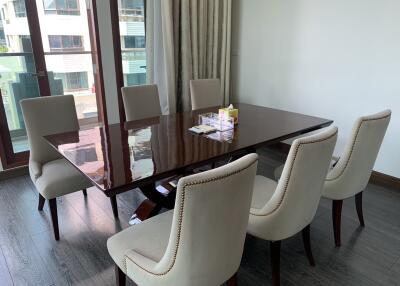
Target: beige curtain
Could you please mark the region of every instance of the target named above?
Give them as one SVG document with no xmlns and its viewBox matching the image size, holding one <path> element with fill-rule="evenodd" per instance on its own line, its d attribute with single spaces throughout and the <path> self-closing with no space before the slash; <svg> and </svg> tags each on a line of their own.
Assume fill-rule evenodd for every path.
<svg viewBox="0 0 400 286">
<path fill-rule="evenodd" d="M 146 30 L 147 48 L 147 69 L 149 82 L 159 84 L 161 100 L 164 105 L 163 112 L 170 113 L 177 111 L 191 110 L 189 83 L 190 79 L 213 78 L 219 78 L 221 82 L 221 91 L 225 104 L 229 104 L 230 56 L 231 30 L 231 10 L 232 0 L 147 0 Z"/>
</svg>

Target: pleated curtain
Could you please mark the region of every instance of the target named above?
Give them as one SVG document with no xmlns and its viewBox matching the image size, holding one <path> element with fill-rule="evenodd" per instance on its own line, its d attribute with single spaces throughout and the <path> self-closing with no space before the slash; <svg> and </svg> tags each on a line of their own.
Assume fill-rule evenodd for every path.
<svg viewBox="0 0 400 286">
<path fill-rule="evenodd" d="M 191 79 L 216 78 L 221 79 L 221 92 L 225 104 L 229 104 L 231 25 L 231 12 L 232 0 L 146 0 L 146 37 L 147 59 L 147 77 L 149 83 L 155 83 L 159 85 L 162 109 L 164 113 L 173 113 L 177 111 L 186 111 L 191 109 L 189 83 Z"/>
</svg>

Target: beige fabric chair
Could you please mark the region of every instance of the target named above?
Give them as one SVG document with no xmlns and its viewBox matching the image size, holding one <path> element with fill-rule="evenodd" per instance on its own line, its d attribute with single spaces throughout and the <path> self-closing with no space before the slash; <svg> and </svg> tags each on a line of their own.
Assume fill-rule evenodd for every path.
<svg viewBox="0 0 400 286">
<path fill-rule="evenodd" d="M 257 154 L 250 154 L 231 163 L 215 169 L 183 178 L 179 180 L 176 198 L 175 209 L 147 220 L 138 225 L 133 226 L 115 235 L 108 240 L 107 245 L 110 254 L 117 266 L 117 285 L 125 285 L 125 274 L 129 276 L 135 283 L 142 286 L 151 285 L 177 286 L 220 285 L 233 276 L 238 270 L 243 250 L 254 181 L 257 165 Z M 235 279 L 231 278 L 229 282 L 233 285 Z"/>
<path fill-rule="evenodd" d="M 292 145 L 280 179 L 278 183 L 262 176 L 256 176 L 248 228 L 248 233 L 262 239 L 270 241 L 273 285 L 279 285 L 280 281 L 279 267 L 281 241 L 302 231 L 306 252 L 311 265 L 315 265 L 311 250 L 310 239 L 310 224 L 314 217 L 320 200 L 324 182 L 337 138 L 337 127 L 331 127 L 324 131 L 314 135 L 295 140 Z"/>
<path fill-rule="evenodd" d="M 43 136 L 58 133 L 79 130 L 79 126 L 75 108 L 74 99 L 72 95 L 67 95 L 63 96 L 53 96 L 30 99 L 25 99 L 20 102 L 24 118 L 30 149 L 29 169 L 31 178 L 39 193 L 39 204 L 38 209 L 42 212 L 45 200 L 48 200 L 51 212 L 55 239 L 59 239 L 58 223 L 56 198 L 76 191 L 83 190 L 86 196 L 86 189 L 92 186 L 88 180 L 73 166 L 59 155 L 44 139 Z"/>
<path fill-rule="evenodd" d="M 143 119 L 153 117 L 159 116 L 162 114 L 160 105 L 159 96 L 157 85 L 141 85 L 135 86 L 125 87 L 121 88 L 124 107 L 126 117 L 126 121 L 130 121 Z"/>
<path fill-rule="evenodd" d="M 364 221 L 362 207 L 362 193 L 367 185 L 374 165 L 381 145 L 391 118 L 391 110 L 386 110 L 376 114 L 359 118 L 354 124 L 352 134 L 346 146 L 342 155 L 333 168 L 331 169 L 326 178 L 323 193 L 323 197 L 333 200 L 332 208 L 334 233 L 336 247 L 341 245 L 340 233 L 341 215 L 343 200 L 355 196 L 356 208 L 361 226 L 364 226 Z"/>
<path fill-rule="evenodd" d="M 198 80 L 191 80 L 190 83 L 191 98 L 192 110 L 194 110 L 211 107 L 216 106 L 220 106 L 223 104 L 221 94 L 220 79 L 200 79 Z"/>
</svg>

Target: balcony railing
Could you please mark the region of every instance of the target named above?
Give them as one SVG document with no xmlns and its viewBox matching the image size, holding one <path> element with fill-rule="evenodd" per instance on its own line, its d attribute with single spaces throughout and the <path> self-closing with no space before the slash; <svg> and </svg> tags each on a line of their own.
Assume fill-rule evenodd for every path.
<svg viewBox="0 0 400 286">
<path fill-rule="evenodd" d="M 119 17 L 120 21 L 125 22 L 143 22 L 144 20 L 144 10 L 142 9 L 134 9 L 126 8 L 122 8 L 120 9 L 119 10 Z"/>
</svg>

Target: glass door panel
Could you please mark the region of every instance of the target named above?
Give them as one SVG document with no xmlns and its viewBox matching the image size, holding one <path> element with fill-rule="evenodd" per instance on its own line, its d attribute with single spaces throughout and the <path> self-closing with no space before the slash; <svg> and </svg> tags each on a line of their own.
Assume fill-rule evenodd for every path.
<svg viewBox="0 0 400 286">
<path fill-rule="evenodd" d="M 145 0 L 118 0 L 118 5 L 119 25 L 121 48 L 122 64 L 124 84 L 126 86 L 146 84 L 146 57 L 145 20 Z"/>
<path fill-rule="evenodd" d="M 85 0 L 36 0 L 43 47 L 51 95 L 70 94 L 74 96 L 78 117 L 81 123 L 88 119 L 93 119 L 90 123 L 98 120 L 98 111 L 96 98 L 95 77 L 93 66 L 91 39 L 89 24 L 88 8 Z"/>
<path fill-rule="evenodd" d="M 24 1 L 0 1 L 1 14 L 0 25 L 0 73 L 1 107 L 3 116 L 5 115 L 7 124 L 1 134 L 2 138 L 8 135 L 3 133 L 8 132 L 10 138 L 12 150 L 8 150 L 8 153 L 20 153 L 29 150 L 28 145 L 25 127 L 19 101 L 23 99 L 36 97 L 40 96 L 38 77 L 44 74 L 37 74 L 30 33 Z"/>
<path fill-rule="evenodd" d="M 79 120 L 97 117 L 97 111 L 96 92 L 93 67 L 91 53 L 87 54 L 76 54 L 46 55 L 45 58 L 47 67 L 51 93 L 52 95 L 69 94 L 73 94 L 74 96 L 77 114 Z"/>
</svg>

